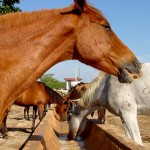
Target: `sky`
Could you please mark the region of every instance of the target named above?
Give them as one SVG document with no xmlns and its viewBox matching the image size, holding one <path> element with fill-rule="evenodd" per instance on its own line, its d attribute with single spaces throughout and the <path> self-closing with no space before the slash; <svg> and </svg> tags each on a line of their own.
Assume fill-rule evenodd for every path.
<svg viewBox="0 0 150 150">
<path fill-rule="evenodd" d="M 134 53 L 141 63 L 150 62 L 150 7 L 150 0 L 127 0 L 123 1 L 119 0 L 88 0 L 88 4 L 89 3 L 102 12 L 109 22 L 111 26 L 112 29 L 121 40 L 121 41 L 129 47 Z M 83 79 L 82 82 L 89 82 L 93 80 L 97 75 L 99 71 L 78 61 L 74 60 L 70 60 L 68 61 L 62 62 L 57 64 L 48 70 L 45 74 L 53 73 L 55 78 L 60 81 L 64 82 L 64 78 L 67 78 L 74 77 L 78 76 Z M 20 4 L 16 6 L 21 7 L 22 11 L 31 11 L 45 9 L 61 8 L 66 7 L 68 6 L 74 2 L 73 0 L 20 0 Z"/>
</svg>

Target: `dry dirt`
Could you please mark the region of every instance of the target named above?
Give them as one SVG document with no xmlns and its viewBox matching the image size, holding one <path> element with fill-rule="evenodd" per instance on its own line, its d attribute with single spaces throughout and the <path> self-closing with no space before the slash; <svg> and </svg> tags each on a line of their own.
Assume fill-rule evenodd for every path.
<svg viewBox="0 0 150 150">
<path fill-rule="evenodd" d="M 26 141 L 32 132 L 31 128 L 32 122 L 32 109 L 30 112 L 30 117 L 31 117 L 30 121 L 23 119 L 23 107 L 17 106 L 12 106 L 11 110 L 8 116 L 7 122 L 7 126 L 9 131 L 9 136 L 4 138 L 5 139 L 0 138 L 0 150 L 17 150 L 22 149 L 22 146 Z M 36 126 L 39 122 L 39 119 L 36 119 Z"/>
<path fill-rule="evenodd" d="M 20 150 L 22 149 L 22 145 L 26 142 L 31 133 L 31 130 L 32 120 L 30 121 L 23 119 L 23 108 L 18 106 L 14 106 L 12 107 L 7 120 L 7 124 L 9 131 L 9 137 L 4 139 L 0 139 L 0 150 L 2 149 L 7 150 Z M 150 148 L 150 117 L 144 116 L 138 116 L 138 120 L 142 137 L 144 144 L 146 147 Z M 123 131 L 119 134 L 124 134 L 124 131 L 121 123 L 120 118 L 113 115 L 108 112 L 106 114 L 107 125 L 108 124 L 115 126 L 115 128 L 119 128 Z M 39 122 L 38 118 L 36 121 L 36 124 L 40 123 Z M 32 111 L 30 111 L 30 115 L 32 115 Z"/>
</svg>

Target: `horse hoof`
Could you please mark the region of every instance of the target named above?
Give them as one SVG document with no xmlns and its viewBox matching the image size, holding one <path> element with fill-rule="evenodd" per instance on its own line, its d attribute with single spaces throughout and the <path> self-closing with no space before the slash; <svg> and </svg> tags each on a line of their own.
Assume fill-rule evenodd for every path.
<svg viewBox="0 0 150 150">
<path fill-rule="evenodd" d="M 33 127 L 31 128 L 32 132 L 35 130 L 35 127 Z"/>
<path fill-rule="evenodd" d="M 4 138 L 3 134 L 0 134 L 0 138 Z"/>
<path fill-rule="evenodd" d="M 8 134 L 9 133 L 2 134 L 1 132 L 0 134 L 0 138 L 6 138 L 7 140 Z"/>
</svg>

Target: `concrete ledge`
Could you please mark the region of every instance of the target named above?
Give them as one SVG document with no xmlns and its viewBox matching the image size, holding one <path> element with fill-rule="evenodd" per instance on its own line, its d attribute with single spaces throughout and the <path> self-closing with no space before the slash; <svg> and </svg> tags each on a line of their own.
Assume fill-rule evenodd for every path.
<svg viewBox="0 0 150 150">
<path fill-rule="evenodd" d="M 114 150 L 146 150 L 146 148 L 129 139 L 125 136 L 121 134 L 119 133 L 121 133 L 119 129 L 115 128 L 115 126 L 112 126 L 104 124 L 99 124 L 97 120 L 95 119 L 91 119 L 91 116 L 90 119 L 87 120 L 87 128 L 85 140 L 85 144 L 87 148 L 87 150 L 89 149 L 89 150 L 93 149 L 94 150 Z"/>
<path fill-rule="evenodd" d="M 35 130 L 32 135 L 29 139 L 29 141 L 28 141 L 23 149 L 24 150 L 35 150 L 33 149 L 40 150 L 59 150 L 60 148 L 60 144 L 57 137 L 55 132 L 56 130 L 58 133 L 60 129 L 59 120 L 58 123 L 56 119 L 54 119 L 53 110 L 49 110 L 45 117 L 43 119 Z M 53 127 L 52 125 L 53 123 Z M 55 131 L 54 130 L 55 128 Z"/>
<path fill-rule="evenodd" d="M 104 124 L 99 124 L 96 119 L 91 118 L 87 118 L 87 126 L 85 132 L 84 130 L 85 140 L 85 145 L 87 150 L 149 150 L 139 145 L 125 136 L 121 134 L 120 133 L 119 129 L 115 128 L 115 126 L 108 125 Z M 38 126 L 23 149 L 24 150 L 58 150 L 62 149 L 62 148 L 58 139 L 59 133 L 61 133 L 61 129 L 62 129 L 60 122 L 56 119 L 53 113 L 53 110 L 49 110 L 45 117 L 44 118 Z M 72 145 L 72 148 L 75 149 L 74 145 Z"/>
</svg>

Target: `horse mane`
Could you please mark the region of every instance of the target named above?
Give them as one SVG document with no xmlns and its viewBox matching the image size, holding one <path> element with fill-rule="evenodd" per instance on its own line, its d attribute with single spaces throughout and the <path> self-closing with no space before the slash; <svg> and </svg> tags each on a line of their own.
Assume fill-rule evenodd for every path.
<svg viewBox="0 0 150 150">
<path fill-rule="evenodd" d="M 40 20 L 44 19 L 49 18 L 50 21 L 52 17 L 53 19 L 56 15 L 60 15 L 60 13 L 62 9 L 42 9 L 44 10 L 29 12 L 18 12 L 7 14 L 0 16 L 0 27 L 2 28 L 3 26 L 8 27 L 18 26 L 24 24 L 32 23 L 33 21 Z"/>
<path fill-rule="evenodd" d="M 55 18 L 55 16 L 61 15 L 61 12 L 66 11 L 73 8 L 73 5 L 70 6 L 65 8 L 57 9 L 45 9 L 37 11 L 29 12 L 18 12 L 7 14 L 0 16 L 0 29 L 9 28 L 10 26 L 10 28 L 14 26 L 19 26 L 19 25 L 31 23 L 35 21 L 44 19 L 49 18 L 47 19 L 51 20 L 51 18 Z M 90 20 L 94 20 L 101 19 L 103 16 L 103 14 L 97 9 L 90 5 L 87 5 L 87 11 L 85 13 L 89 15 L 90 15 Z"/>
<path fill-rule="evenodd" d="M 85 84 L 85 82 L 80 82 L 75 86 L 79 86 Z"/>
<path fill-rule="evenodd" d="M 47 92 L 52 99 L 53 103 L 55 103 L 59 105 L 60 107 L 62 105 L 65 100 L 63 97 L 64 96 L 62 96 L 58 93 L 49 87 L 47 85 L 46 88 Z"/>
<path fill-rule="evenodd" d="M 52 98 L 53 103 L 57 103 L 58 105 L 62 105 L 65 100 L 64 100 L 63 96 L 62 96 L 55 91 L 49 87 L 43 82 L 39 81 L 37 81 L 38 83 L 44 85 L 45 89 L 50 97 Z"/>
<path fill-rule="evenodd" d="M 93 101 L 94 103 L 96 99 L 97 101 L 97 94 L 95 94 L 97 91 L 97 89 L 100 85 L 102 81 L 105 77 L 107 74 L 103 72 L 100 72 L 100 73 L 90 84 L 88 88 L 84 94 L 79 100 L 79 105 L 83 106 L 84 107 L 89 108 L 93 103 Z"/>
</svg>

